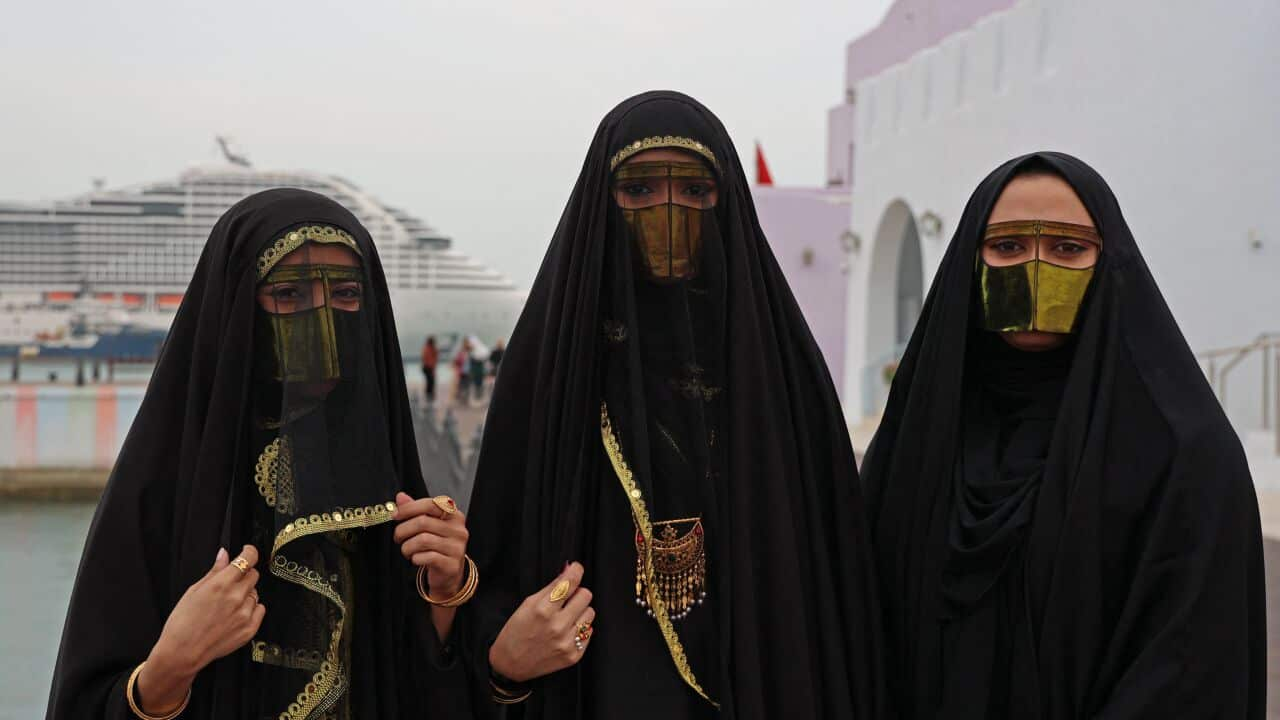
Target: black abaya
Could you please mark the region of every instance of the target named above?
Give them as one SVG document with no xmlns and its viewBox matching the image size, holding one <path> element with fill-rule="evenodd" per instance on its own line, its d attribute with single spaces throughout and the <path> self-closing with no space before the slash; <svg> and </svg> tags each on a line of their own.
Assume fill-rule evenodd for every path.
<svg viewBox="0 0 1280 720">
<path fill-rule="evenodd" d="M 878 602 L 852 451 L 837 397 L 822 358 L 759 226 L 736 151 L 719 121 L 697 102 L 676 92 L 651 92 L 627 100 L 606 116 L 599 128 L 511 341 L 494 391 L 470 507 L 471 551 L 485 579 L 473 604 L 472 624 L 480 703 L 494 713 L 486 677 L 488 648 L 518 603 L 560 573 L 567 561 L 582 560 L 595 601 L 597 633 L 580 664 L 536 681 L 532 697 L 512 710 L 525 718 L 630 717 L 696 718 L 716 713 L 731 718 L 878 718 L 885 712 Z M 621 233 L 610 191 L 611 159 L 650 138 L 687 151 L 715 168 L 719 195 L 696 279 L 678 287 L 650 288 L 635 270 L 632 243 Z M 635 601 L 637 504 L 661 521 L 687 511 L 702 517 L 706 528 L 708 598 L 671 627 L 678 644 Z M 601 404 L 605 400 L 637 487 L 629 493 L 603 446 Z M 665 350 L 649 342 L 661 317 L 670 317 Z M 691 355 L 699 362 L 678 378 L 666 377 L 682 365 L 665 361 Z M 652 382 L 654 368 L 662 368 L 663 382 Z"/>
<path fill-rule="evenodd" d="M 234 551 L 248 542 L 259 546 L 266 640 L 287 639 L 293 618 L 307 616 L 302 607 L 289 607 L 291 587 L 270 563 L 282 548 L 294 561 L 322 555 L 339 557 L 326 547 L 337 542 L 349 550 L 320 580 L 343 581 L 352 624 L 343 635 L 350 688 L 342 695 L 339 716 L 411 718 L 467 717 L 466 675 L 460 662 L 443 660 L 426 605 L 414 591 L 413 570 L 396 548 L 385 504 L 398 489 L 420 498 L 427 495 L 418 462 L 395 328 L 383 271 L 368 233 L 351 213 L 322 195 L 294 189 L 267 190 L 240 201 L 216 223 L 167 338 L 138 414 L 123 445 L 91 526 L 70 603 L 46 716 L 51 720 L 132 720 L 124 690 L 131 671 L 150 654 L 171 611 L 185 590 L 206 573 L 220 546 Z M 283 238 L 307 224 L 345 235 L 361 259 L 362 295 L 357 343 L 345 346 L 341 379 L 321 410 L 278 415 L 290 410 L 289 391 L 261 383 L 255 367 L 269 348 L 255 347 L 255 327 L 262 328 L 255 294 L 266 249 L 299 247 Z M 277 718 L 303 689 L 308 675 L 252 659 L 251 645 L 207 666 L 196 677 L 184 719 Z M 255 485 L 255 461 L 271 436 L 295 442 L 289 503 L 280 494 L 284 486 Z M 326 508 L 359 508 L 346 516 L 343 533 L 322 532 L 282 542 L 283 534 L 302 527 L 308 513 L 323 513 Z M 329 515 L 310 515 L 311 528 L 335 522 Z M 339 413 L 328 406 L 334 396 L 346 396 Z M 279 416 L 275 425 L 264 424 L 263 412 Z M 263 499 L 276 492 L 270 510 Z"/>
<path fill-rule="evenodd" d="M 981 330 L 973 335 L 965 372 L 968 379 L 953 489 L 948 556 L 942 577 L 940 625 L 944 674 L 938 716 L 950 719 L 1009 717 L 1009 679 L 1015 646 L 1028 636 L 1023 580 L 1024 542 L 1032 517 L 1060 399 L 1074 349 L 1072 345 L 1039 354 L 1015 350 L 994 334 Z"/>
<path fill-rule="evenodd" d="M 969 200 L 893 382 L 885 414 L 863 467 L 885 607 L 891 678 L 904 718 L 949 717 L 954 702 L 987 703 L 965 713 L 988 718 L 1262 718 L 1265 704 L 1265 626 L 1261 536 L 1256 498 L 1241 446 L 1172 317 L 1105 182 L 1082 161 L 1059 153 L 1039 153 L 1010 161 L 988 176 Z M 1102 253 L 1081 315 L 1056 411 L 1050 426 L 1029 415 L 1028 457 L 1008 457 L 1017 434 L 1010 434 L 999 466 L 987 464 L 985 488 L 976 484 L 972 434 L 988 444 L 998 433 L 967 429 L 970 422 L 989 423 L 970 391 L 981 383 L 971 367 L 956 361 L 975 340 L 974 262 L 991 209 L 1004 186 L 1019 171 L 1033 166 L 1059 174 L 1076 190 L 1102 238 Z M 992 468 L 1018 467 L 1010 487 L 993 487 Z"/>
</svg>

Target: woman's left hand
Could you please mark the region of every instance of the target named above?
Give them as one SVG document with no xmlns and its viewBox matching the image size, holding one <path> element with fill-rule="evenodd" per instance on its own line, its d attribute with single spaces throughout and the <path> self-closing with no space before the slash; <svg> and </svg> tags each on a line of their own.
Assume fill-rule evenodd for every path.
<svg viewBox="0 0 1280 720">
<path fill-rule="evenodd" d="M 426 579 L 430 594 L 434 599 L 444 600 L 454 596 L 461 590 L 465 572 L 465 555 L 469 535 L 464 515 L 448 497 L 414 499 L 402 491 L 396 495 L 397 508 L 395 518 L 397 522 L 394 532 L 394 539 L 400 546 L 402 555 L 416 566 L 426 568 Z"/>
</svg>

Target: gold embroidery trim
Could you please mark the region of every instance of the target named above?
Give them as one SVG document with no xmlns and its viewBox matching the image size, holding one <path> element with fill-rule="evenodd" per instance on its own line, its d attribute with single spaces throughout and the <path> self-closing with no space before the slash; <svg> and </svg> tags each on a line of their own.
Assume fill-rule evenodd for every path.
<svg viewBox="0 0 1280 720">
<path fill-rule="evenodd" d="M 292 669 L 319 671 L 324 656 L 320 651 L 290 648 L 278 644 L 260 640 L 255 640 L 252 644 L 251 657 L 254 662 Z"/>
<path fill-rule="evenodd" d="M 339 662 L 340 644 L 346 616 L 346 606 L 341 597 L 317 571 L 283 557 L 280 551 L 286 544 L 310 535 L 374 526 L 392 520 L 396 509 L 394 501 L 388 501 L 383 504 L 356 508 L 340 508 L 335 511 L 295 518 L 276 535 L 271 552 L 271 573 L 283 580 L 300 586 L 325 597 L 338 608 L 338 618 L 331 633 L 330 643 L 319 669 L 283 713 L 279 714 L 279 720 L 308 720 L 314 717 L 313 713 L 322 712 L 333 706 L 347 689 L 346 668 Z"/>
<path fill-rule="evenodd" d="M 278 437 L 264 448 L 255 465 L 255 484 L 267 505 L 286 515 L 295 512 L 291 462 L 291 446 L 286 438 Z"/>
<path fill-rule="evenodd" d="M 679 445 L 672 434 L 661 422 L 656 424 L 659 431 L 670 446 L 682 462 L 688 463 L 688 461 Z"/>
<path fill-rule="evenodd" d="M 273 544 L 272 557 L 286 544 L 305 536 L 354 528 L 366 528 L 393 520 L 396 507 L 395 502 L 389 501 L 383 504 L 356 508 L 340 508 L 330 513 L 313 514 L 305 517 L 298 517 L 287 524 L 277 535 Z"/>
<path fill-rule="evenodd" d="M 719 704 L 710 698 L 700 685 L 687 659 L 681 642 L 674 628 L 661 594 L 657 591 L 652 553 L 653 539 L 653 529 L 642 493 L 636 484 L 632 472 L 623 456 L 620 444 L 612 429 L 606 402 L 601 402 L 601 430 L 602 440 L 615 472 L 632 507 L 633 518 L 639 531 L 646 541 L 643 556 L 643 571 L 647 581 L 649 607 L 667 645 L 674 664 L 682 679 L 700 696 L 719 709 Z"/>
<path fill-rule="evenodd" d="M 670 385 L 688 399 L 710 402 L 723 391 L 721 387 L 706 384 L 704 380 L 705 369 L 695 363 L 688 363 L 683 367 L 683 378 L 673 378 L 669 380 Z"/>
<path fill-rule="evenodd" d="M 341 244 L 351 249 L 358 255 L 362 254 L 354 238 L 342 229 L 327 225 L 309 225 L 294 229 L 278 239 L 263 251 L 257 260 L 257 277 L 261 281 L 282 258 L 308 241 L 326 244 Z"/>
<path fill-rule="evenodd" d="M 346 669 L 342 664 L 339 657 L 342 634 L 346 615 L 346 606 L 339 594 L 317 571 L 290 560 L 282 555 L 273 555 L 271 572 L 282 580 L 298 585 L 321 595 L 334 604 L 338 612 L 338 619 L 331 633 L 329 645 L 317 671 L 285 711 L 278 716 L 280 720 L 308 720 L 332 707 L 347 689 Z"/>
<path fill-rule="evenodd" d="M 705 157 L 718 172 L 719 170 L 718 161 L 710 148 L 702 143 L 685 137 L 668 135 L 666 136 L 654 136 L 642 139 L 625 146 L 613 155 L 610 161 L 610 172 L 616 170 L 618 166 L 629 158 L 643 151 L 658 148 L 673 148 L 691 151 Z"/>
<path fill-rule="evenodd" d="M 607 341 L 613 344 L 618 344 L 624 342 L 627 338 L 628 334 L 626 325 L 620 322 L 606 319 L 602 324 L 604 336 Z"/>
</svg>

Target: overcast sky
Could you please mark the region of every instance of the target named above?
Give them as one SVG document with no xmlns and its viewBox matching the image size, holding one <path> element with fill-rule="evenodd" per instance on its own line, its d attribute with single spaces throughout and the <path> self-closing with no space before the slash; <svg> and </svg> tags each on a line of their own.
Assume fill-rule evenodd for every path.
<svg viewBox="0 0 1280 720">
<path fill-rule="evenodd" d="M 746 159 L 759 138 L 779 186 L 823 184 L 826 110 L 841 101 L 845 45 L 881 20 L 890 0 L 780 0 L 764 5 L 736 0 L 597 2 L 559 0 L 420 2 L 184 2 L 72 3 L 45 0 L 8 5 L 0 37 L 0 200 L 40 201 L 83 193 L 98 176 L 111 187 L 172 177 L 188 166 L 218 161 L 214 135 L 229 134 L 258 168 L 313 170 L 345 176 L 384 201 L 406 208 L 455 239 L 457 247 L 528 285 L 545 249 L 599 119 L 617 102 L 640 90 L 676 88 L 700 99 L 721 117 Z"/>
</svg>

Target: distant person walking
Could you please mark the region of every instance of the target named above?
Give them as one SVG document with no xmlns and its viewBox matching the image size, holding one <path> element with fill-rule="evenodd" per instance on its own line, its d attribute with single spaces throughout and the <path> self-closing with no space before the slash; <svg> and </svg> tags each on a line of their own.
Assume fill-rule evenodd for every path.
<svg viewBox="0 0 1280 720">
<path fill-rule="evenodd" d="M 503 339 L 498 339 L 489 357 L 490 372 L 496 378 L 505 350 L 505 343 Z"/>
<path fill-rule="evenodd" d="M 453 359 L 454 379 L 454 403 L 460 403 L 465 401 L 468 384 L 468 359 L 470 354 L 471 346 L 469 337 L 463 335 Z"/>
<path fill-rule="evenodd" d="M 487 374 L 487 368 L 490 358 L 490 351 L 477 337 L 473 336 L 469 338 L 469 349 L 467 374 L 472 393 L 471 397 L 476 401 L 483 401 L 484 391 L 484 381 Z"/>
<path fill-rule="evenodd" d="M 425 385 L 425 395 L 428 403 L 434 403 L 436 379 L 436 371 L 439 355 L 434 336 L 428 336 L 425 341 L 422 351 L 421 362 Z"/>
</svg>

